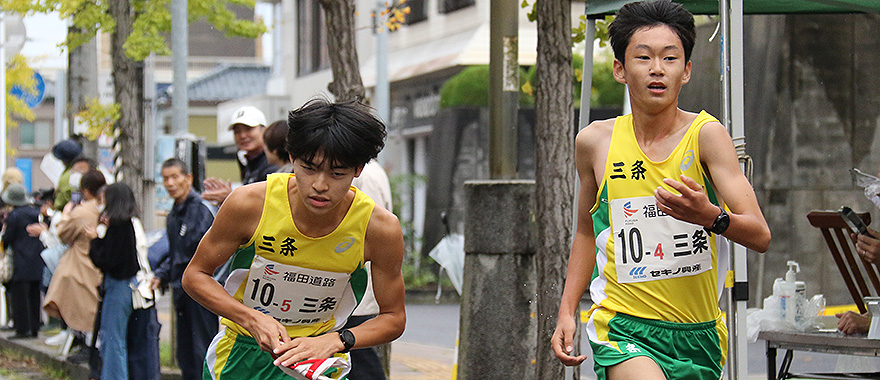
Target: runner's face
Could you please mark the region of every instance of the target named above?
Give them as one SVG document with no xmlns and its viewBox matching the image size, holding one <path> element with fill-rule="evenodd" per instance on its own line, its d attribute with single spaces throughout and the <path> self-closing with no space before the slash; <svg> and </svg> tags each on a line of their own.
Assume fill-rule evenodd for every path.
<svg viewBox="0 0 880 380">
<path fill-rule="evenodd" d="M 360 174 L 361 168 L 356 168 L 336 166 L 332 166 L 328 161 L 324 160 L 322 154 L 314 156 L 314 162 L 310 162 L 297 158 L 294 163 L 294 170 L 299 198 L 307 208 L 317 213 L 325 213 L 335 208 L 340 202 L 344 200 L 349 190 L 353 179 Z"/>
<path fill-rule="evenodd" d="M 175 204 L 184 200 L 189 193 L 192 185 L 192 174 L 183 175 L 181 169 L 176 166 L 170 166 L 172 167 L 162 168 L 161 173 L 164 187 L 168 192 L 170 197 L 175 200 Z"/>
<path fill-rule="evenodd" d="M 614 76 L 617 81 L 628 85 L 631 98 L 634 108 L 640 107 L 648 110 L 666 107 L 670 105 L 677 107 L 677 99 L 682 86 L 689 81 L 691 62 L 685 62 L 683 46 L 680 39 L 673 29 L 664 25 L 652 27 L 647 27 L 637 30 L 632 36 L 625 52 L 625 64 L 615 60 L 614 65 Z"/>
</svg>

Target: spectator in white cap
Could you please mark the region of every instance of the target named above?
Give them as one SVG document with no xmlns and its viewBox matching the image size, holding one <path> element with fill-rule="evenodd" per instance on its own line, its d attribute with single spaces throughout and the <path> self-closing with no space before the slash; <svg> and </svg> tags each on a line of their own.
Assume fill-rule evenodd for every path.
<svg viewBox="0 0 880 380">
<path fill-rule="evenodd" d="M 229 123 L 229 130 L 233 130 L 235 143 L 238 150 L 239 166 L 242 185 L 266 180 L 267 175 L 277 171 L 278 167 L 268 163 L 264 150 L 263 133 L 267 123 L 265 115 L 257 108 L 253 106 L 244 106 L 235 110 Z M 232 190 L 230 182 L 211 177 L 204 180 L 204 191 L 201 198 L 221 205 Z"/>
</svg>

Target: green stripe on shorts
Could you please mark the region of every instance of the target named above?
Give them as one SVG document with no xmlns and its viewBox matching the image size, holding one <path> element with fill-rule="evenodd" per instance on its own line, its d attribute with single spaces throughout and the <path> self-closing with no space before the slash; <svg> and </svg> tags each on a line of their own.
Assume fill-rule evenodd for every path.
<svg viewBox="0 0 880 380">
<path fill-rule="evenodd" d="M 632 358 L 640 356 L 650 357 L 660 367 L 667 379 L 684 379 L 691 380 L 720 379 L 723 363 L 723 348 L 719 346 L 721 340 L 716 329 L 716 320 L 698 323 L 679 323 L 644 319 L 620 313 L 616 313 L 609 323 L 608 341 L 617 343 L 620 351 L 612 347 L 590 341 L 594 357 L 594 368 L 599 380 L 607 379 L 606 369 Z"/>
</svg>

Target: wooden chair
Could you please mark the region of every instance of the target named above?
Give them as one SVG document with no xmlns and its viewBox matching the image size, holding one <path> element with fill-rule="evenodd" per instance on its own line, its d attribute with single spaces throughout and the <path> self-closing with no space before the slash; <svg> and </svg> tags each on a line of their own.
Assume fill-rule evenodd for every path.
<svg viewBox="0 0 880 380">
<path fill-rule="evenodd" d="M 807 216 L 812 226 L 819 228 L 850 294 L 861 314 L 867 311 L 864 302 L 864 297 L 873 296 L 880 296 L 880 278 L 877 266 L 862 259 L 856 252 L 852 240 L 849 235 L 851 231 L 837 211 L 812 211 Z M 866 224 L 870 224 L 871 218 L 869 213 L 860 213 L 859 216 L 864 220 Z"/>
</svg>

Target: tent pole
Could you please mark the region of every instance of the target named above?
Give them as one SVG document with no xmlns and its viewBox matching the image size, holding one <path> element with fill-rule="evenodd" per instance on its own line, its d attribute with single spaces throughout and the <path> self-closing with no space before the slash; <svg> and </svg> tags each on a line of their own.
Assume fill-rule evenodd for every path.
<svg viewBox="0 0 880 380">
<path fill-rule="evenodd" d="M 592 84 L 592 75 L 595 33 L 595 19 L 586 19 L 583 60 L 582 69 L 582 83 L 580 105 L 579 126 L 579 130 L 584 128 L 589 124 L 591 92 Z"/>
<path fill-rule="evenodd" d="M 743 0 L 719 0 L 719 13 L 721 17 L 722 29 L 722 123 L 727 126 L 732 137 L 744 137 L 743 54 Z M 726 282 L 728 312 L 726 321 L 729 333 L 728 348 L 728 379 L 737 380 L 746 377 L 748 371 L 747 352 L 746 315 L 748 293 L 746 249 L 740 245 L 731 243 L 729 260 L 731 267 Z"/>
<path fill-rule="evenodd" d="M 743 30 L 744 16 L 743 0 L 733 0 L 731 6 L 730 40 L 731 88 L 731 122 L 730 127 L 732 136 L 745 138 L 744 101 L 744 34 Z M 736 303 L 736 330 L 737 360 L 734 364 L 738 367 L 737 373 L 739 378 L 746 378 L 748 371 L 747 313 L 749 290 L 747 268 L 747 249 L 741 245 L 733 244 L 734 292 Z M 750 182 L 753 178 L 748 178 Z"/>
</svg>

